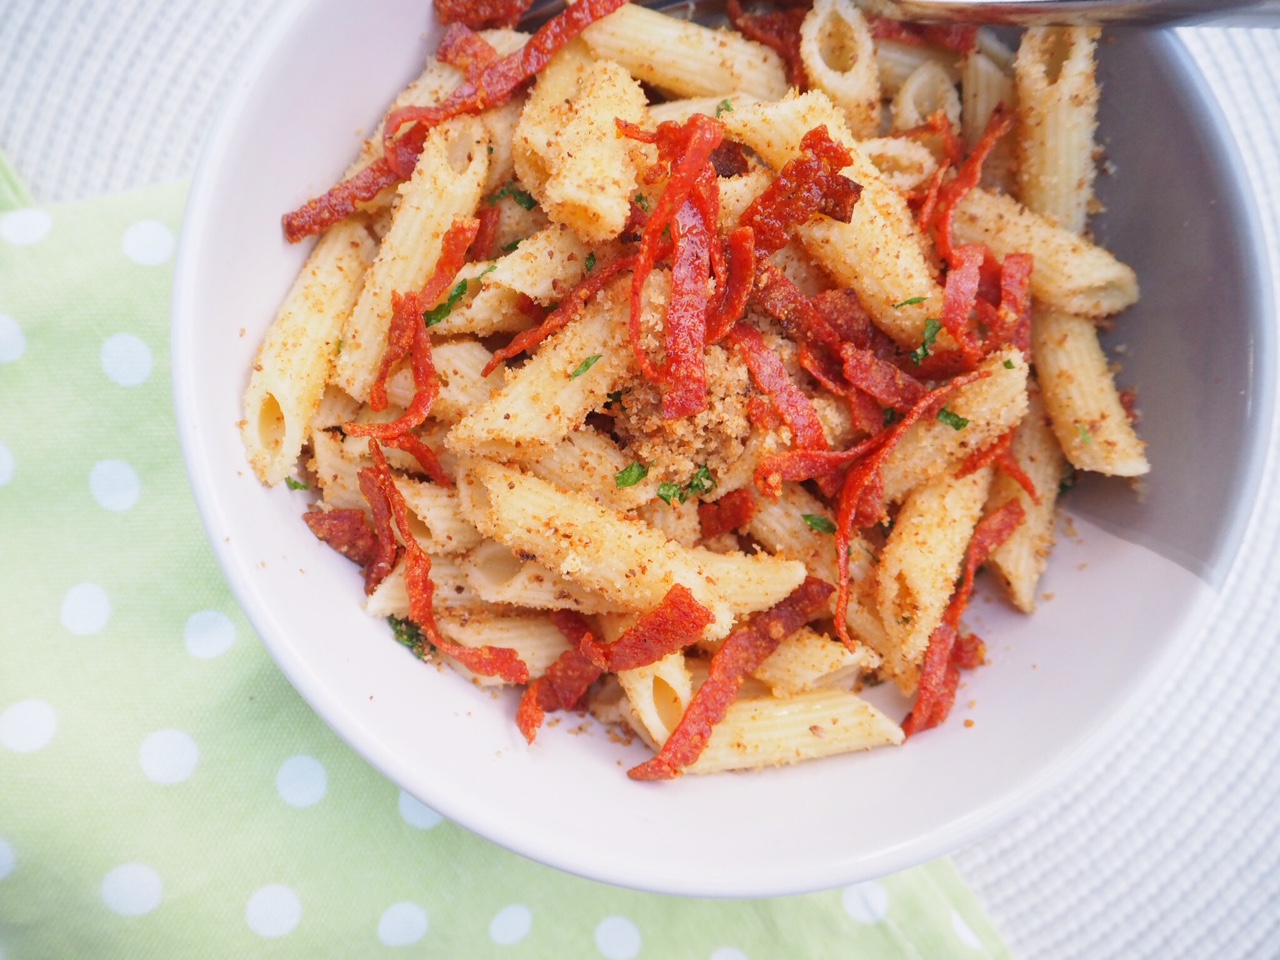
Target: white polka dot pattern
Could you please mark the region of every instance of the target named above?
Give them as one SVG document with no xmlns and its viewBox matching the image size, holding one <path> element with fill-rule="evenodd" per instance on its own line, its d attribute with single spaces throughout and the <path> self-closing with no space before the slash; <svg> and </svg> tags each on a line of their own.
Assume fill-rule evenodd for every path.
<svg viewBox="0 0 1280 960">
<path fill-rule="evenodd" d="M 156 784 L 168 786 L 184 782 L 192 776 L 199 764 L 199 749 L 194 739 L 188 734 L 180 730 L 166 729 L 149 734 L 142 743 L 139 753 L 139 762 L 147 778 Z"/>
<path fill-rule="evenodd" d="M 378 924 L 378 940 L 385 945 L 392 947 L 404 947 L 417 943 L 426 935 L 429 925 L 427 914 L 421 907 L 414 903 L 402 902 L 389 907 L 382 915 Z"/>
<path fill-rule="evenodd" d="M 271 939 L 282 937 L 294 931 L 302 917 L 302 903 L 294 890 L 287 886 L 279 884 L 273 884 L 257 889 L 250 898 L 246 907 L 245 918 L 250 929 L 260 937 Z"/>
<path fill-rule="evenodd" d="M 281 767 L 276 778 L 276 786 L 281 799 L 289 806 L 300 809 L 315 805 L 323 799 L 327 790 L 327 773 L 323 765 L 314 756 L 298 755 L 288 758 Z"/>
<path fill-rule="evenodd" d="M 129 333 L 118 333 L 104 340 L 101 352 L 101 363 L 103 371 L 109 379 L 120 386 L 135 387 L 147 382 L 151 374 L 153 361 L 150 347 L 138 337 Z"/>
<path fill-rule="evenodd" d="M 0 240 L 14 246 L 27 246 L 39 243 L 48 235 L 52 228 L 52 218 L 47 211 L 39 209 L 26 209 L 0 215 Z"/>
<path fill-rule="evenodd" d="M 109 910 L 122 916 L 135 917 L 150 913 L 160 905 L 163 895 L 163 881 L 154 869 L 144 864 L 130 863 L 115 868 L 109 872 L 103 880 L 101 890 L 102 899 Z"/>
<path fill-rule="evenodd" d="M 608 960 L 630 960 L 639 955 L 642 945 L 642 937 L 634 922 L 623 916 L 610 916 L 601 921 L 595 929 L 595 942 L 601 956 Z"/>
<path fill-rule="evenodd" d="M 0 745 L 16 753 L 34 753 L 47 747 L 57 732 L 57 715 L 53 707 L 45 701 L 37 699 L 28 699 L 13 704 L 0 713 Z"/>
</svg>

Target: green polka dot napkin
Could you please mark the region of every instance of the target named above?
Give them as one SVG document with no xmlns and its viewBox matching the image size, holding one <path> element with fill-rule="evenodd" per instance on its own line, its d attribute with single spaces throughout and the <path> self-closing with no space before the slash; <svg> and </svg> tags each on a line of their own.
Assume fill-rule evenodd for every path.
<svg viewBox="0 0 1280 960">
<path fill-rule="evenodd" d="M 776 958 L 1006 958 L 1008 951 L 949 861 L 942 861 L 880 880 L 809 896 L 757 901 L 692 900 L 637 893 L 571 877 L 508 853 L 456 827 L 386 781 L 331 733 L 286 683 L 236 607 L 207 546 L 183 472 L 171 409 L 167 333 L 172 258 L 185 190 L 183 184 L 45 209 L 31 205 L 20 183 L 0 158 L 0 254 L 0 846 L 0 960 L 65 958 L 380 957 L 387 956 L 738 960 Z"/>
</svg>

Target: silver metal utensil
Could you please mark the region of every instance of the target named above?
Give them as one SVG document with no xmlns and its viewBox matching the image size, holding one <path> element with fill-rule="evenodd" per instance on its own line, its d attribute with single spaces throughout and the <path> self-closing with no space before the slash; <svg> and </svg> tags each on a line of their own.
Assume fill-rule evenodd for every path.
<svg viewBox="0 0 1280 960">
<path fill-rule="evenodd" d="M 926 22 L 952 22 L 1019 25 L 1132 23 L 1137 24 L 1188 24 L 1197 22 L 1222 26 L 1280 26 L 1280 0 L 872 0 L 866 4 L 868 11 L 899 19 Z"/>
<path fill-rule="evenodd" d="M 1218 26 L 1280 26 L 1280 0 L 866 0 L 863 4 L 867 12 L 909 21 L 1018 25 L 1067 24 L 1212 24 Z M 537 25 L 564 8 L 563 0 L 536 0 L 524 20 L 526 24 Z M 713 5 L 703 0 L 691 3 L 674 3 L 670 0 L 637 0 L 641 5 L 663 8 L 688 6 L 702 9 Z"/>
</svg>

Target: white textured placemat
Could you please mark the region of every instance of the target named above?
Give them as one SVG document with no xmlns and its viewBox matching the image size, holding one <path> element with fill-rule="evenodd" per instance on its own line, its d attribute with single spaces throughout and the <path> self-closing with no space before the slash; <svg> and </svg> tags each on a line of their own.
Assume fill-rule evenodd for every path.
<svg viewBox="0 0 1280 960">
<path fill-rule="evenodd" d="M 1265 495 L 1214 620 L 1128 734 L 1103 753 L 1083 776 L 1020 821 L 955 856 L 1021 958 L 1280 957 L 1280 695 L 1280 500 Z M 39 201 L 75 199 L 188 176 L 231 76 L 272 9 L 266 0 L 0 0 L 0 143 Z M 1218 95 L 1245 157 L 1266 228 L 1273 275 L 1280 277 L 1280 32 L 1196 30 L 1183 35 Z M 1277 431 L 1264 490 L 1276 489 L 1280 436 Z"/>
</svg>

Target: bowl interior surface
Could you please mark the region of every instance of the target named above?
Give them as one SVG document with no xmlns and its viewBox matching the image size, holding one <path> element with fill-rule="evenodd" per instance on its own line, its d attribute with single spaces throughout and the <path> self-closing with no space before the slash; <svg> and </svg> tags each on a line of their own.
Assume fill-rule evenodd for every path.
<svg viewBox="0 0 1280 960">
<path fill-rule="evenodd" d="M 991 663 L 967 675 L 950 722 L 904 747 L 756 773 L 637 785 L 624 774 L 646 751 L 614 743 L 601 729 L 574 736 L 574 721 L 545 729 L 530 749 L 514 726 L 515 695 L 492 696 L 447 671 L 419 664 L 364 610 L 356 568 L 314 539 L 300 520 L 307 494 L 260 486 L 246 463 L 238 431 L 242 390 L 259 341 L 307 252 L 281 238 L 279 215 L 335 181 L 394 93 L 416 74 L 437 36 L 430 12 L 420 0 L 301 0 L 285 8 L 262 39 L 214 130 L 192 186 L 174 286 L 173 365 L 179 431 L 201 515 L 230 586 L 282 671 L 325 721 L 389 779 L 454 821 L 512 850 L 577 874 L 642 889 L 689 895 L 765 896 L 827 888 L 895 871 L 951 850 L 1021 812 L 1118 732 L 1167 664 L 1193 640 L 1233 559 L 1257 494 L 1275 380 L 1269 290 L 1259 231 L 1240 164 L 1189 58 L 1170 33 L 1115 31 L 1103 48 L 1104 143 L 1115 174 L 1102 178 L 1098 237 L 1139 272 L 1144 301 L 1119 321 L 1110 341 L 1125 344 L 1122 386 L 1137 386 L 1153 470 L 1140 497 L 1123 483 L 1083 484 L 1068 500 L 1074 528 L 1062 536 L 1042 588 L 1049 599 L 1032 618 L 1014 614 L 995 601 L 976 601 L 967 622 L 988 641 Z"/>
</svg>

